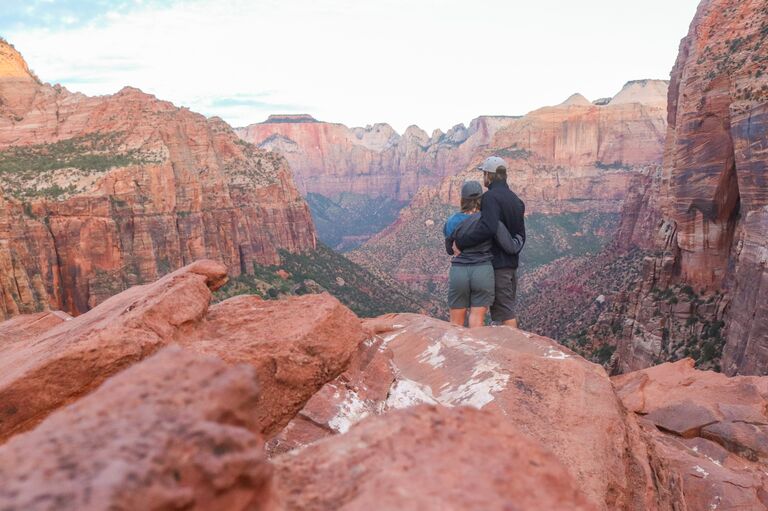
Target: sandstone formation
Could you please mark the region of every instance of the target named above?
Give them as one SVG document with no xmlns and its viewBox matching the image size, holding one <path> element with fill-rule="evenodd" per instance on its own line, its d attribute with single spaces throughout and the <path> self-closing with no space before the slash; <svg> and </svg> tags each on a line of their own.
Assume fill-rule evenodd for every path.
<svg viewBox="0 0 768 511">
<path fill-rule="evenodd" d="M 487 145 L 498 130 L 511 122 L 514 118 L 485 116 L 473 120 L 468 127 L 457 125 L 446 133 L 436 130 L 431 136 L 416 126 L 411 126 L 401 136 L 386 124 L 377 124 L 363 128 L 349 128 L 341 124 L 319 122 L 307 115 L 295 116 L 273 115 L 266 122 L 249 125 L 236 131 L 242 139 L 265 149 L 277 151 L 287 159 L 293 169 L 296 182 L 302 194 L 316 193 L 330 198 L 346 191 L 376 197 L 380 196 L 400 200 L 409 200 L 421 186 L 437 184 L 444 176 L 456 174 L 469 163 L 475 152 Z"/>
<path fill-rule="evenodd" d="M 134 287 L 109 299 L 86 314 L 54 326 L 38 335 L 8 339 L 0 345 L 0 442 L 33 427 L 52 412 L 90 392 L 112 375 L 145 358 L 169 343 L 177 342 L 197 352 L 214 354 L 231 363 L 246 362 L 257 369 L 257 380 L 263 391 L 257 400 L 258 411 L 254 420 L 262 434 L 268 435 L 283 427 L 318 389 L 345 370 L 350 357 L 364 336 L 357 318 L 330 295 L 310 295 L 280 302 L 265 302 L 256 297 L 233 298 L 209 308 L 212 290 L 226 282 L 226 270 L 223 265 L 210 261 L 198 261 L 149 285 Z M 25 320 L 15 319 L 10 322 L 11 328 Z"/>
<path fill-rule="evenodd" d="M 254 296 L 241 296 L 230 299 L 211 307 L 201 324 L 181 326 L 179 337 L 180 343 L 198 352 L 216 355 L 230 363 L 246 362 L 255 367 L 261 393 L 255 405 L 257 422 L 264 436 L 271 436 L 282 428 L 323 385 L 346 369 L 352 355 L 363 340 L 363 333 L 357 317 L 334 298 L 324 294 L 294 297 L 279 301 L 264 301 Z"/>
<path fill-rule="evenodd" d="M 367 416 L 424 403 L 452 407 L 468 406 L 498 413 L 523 433 L 540 442 L 560 460 L 592 504 L 601 509 L 620 509 L 646 505 L 653 500 L 648 462 L 644 457 L 637 424 L 628 421 L 603 369 L 580 358 L 551 340 L 509 328 L 461 329 L 444 322 L 416 315 L 393 315 L 366 321 L 366 328 L 375 340 L 368 343 L 384 357 L 392 356 L 394 376 L 376 364 L 348 371 L 347 376 L 354 374 L 354 386 L 348 386 L 343 376 L 328 385 L 307 406 L 281 435 L 293 443 L 283 448 L 300 446 L 329 434 L 344 433 L 351 425 Z M 372 391 L 383 381 L 392 382 L 388 392 Z M 314 423 L 322 432 L 306 428 L 306 421 L 318 417 Z"/>
<path fill-rule="evenodd" d="M 49 311 L 45 312 L 17 316 L 0 324 L 0 343 L 5 343 L 16 342 L 34 337 L 48 330 L 61 323 L 73 319 L 67 314 L 60 311 Z"/>
<path fill-rule="evenodd" d="M 768 36 L 768 11 L 762 1 L 708 0 L 702 2 L 686 38 L 682 41 L 669 88 L 668 131 L 662 171 L 647 176 L 624 220 L 619 238 L 655 252 L 647 261 L 646 277 L 628 297 L 625 327 L 614 342 L 618 343 L 617 363 L 625 370 L 641 369 L 656 361 L 676 359 L 683 344 L 700 363 L 710 360 L 728 374 L 768 374 L 768 290 L 766 268 L 768 213 L 768 186 L 766 170 L 768 155 L 765 146 L 768 106 L 768 57 L 764 51 Z M 670 322 L 660 320 L 656 310 L 667 306 L 673 304 L 677 317 Z M 710 326 L 690 331 L 689 327 L 696 322 Z M 711 355 L 702 357 L 703 352 L 715 350 Z M 717 307 L 700 307 L 715 302 Z"/>
<path fill-rule="evenodd" d="M 49 417 L 33 431 L 17 436 L 0 447 L 0 508 L 7 510 L 195 509 L 262 510 L 273 509 L 271 491 L 272 468 L 265 460 L 254 407 L 260 395 L 253 368 L 243 365 L 229 367 L 219 359 L 195 354 L 177 347 L 169 347 L 111 379 L 93 393 Z"/>
<path fill-rule="evenodd" d="M 315 248 L 315 234 L 308 208 L 295 187 L 285 159 L 241 141 L 221 119 L 208 119 L 129 87 L 112 96 L 89 97 L 42 83 L 29 73 L 20 55 L 6 41 L 0 41 L 0 317 L 52 308 L 79 315 L 129 286 L 151 281 L 198 258 L 212 258 L 224 263 L 233 276 L 253 271 L 253 263 L 272 264 L 279 262 L 278 249 L 298 251 Z"/>
<path fill-rule="evenodd" d="M 366 417 L 382 413 L 391 387 L 395 379 L 391 350 L 387 349 L 382 338 L 371 335 L 365 342 L 361 343 L 350 361 L 348 369 L 338 377 L 324 385 L 306 404 L 299 413 L 268 445 L 270 453 L 277 454 L 307 445 L 325 437 L 347 432 L 352 425 Z"/>
<path fill-rule="evenodd" d="M 536 510 L 569 511 L 598 509 L 585 499 L 576 483 L 553 455 L 516 429 L 501 415 L 469 408 L 448 408 L 423 405 L 365 420 L 344 435 L 312 445 L 300 451 L 276 458 L 276 491 L 284 496 L 287 509 L 322 510 L 355 510 L 376 509 L 421 510 L 430 509 L 463 510 L 475 509 L 532 511 Z"/>
<path fill-rule="evenodd" d="M 691 358 L 672 364 L 665 364 L 614 378 L 617 392 L 627 409 L 642 417 L 656 452 L 674 474 L 674 485 L 680 490 L 689 509 L 768 509 L 768 378 L 742 377 L 729 378 L 721 374 L 694 370 Z"/>
<path fill-rule="evenodd" d="M 194 509 L 510 509 L 601 509 L 606 510 L 767 509 L 768 437 L 768 377 L 735 377 L 695 370 L 692 359 L 610 379 L 604 370 L 549 339 L 507 327 L 459 328 L 425 316 L 399 313 L 361 322 L 329 295 L 311 295 L 270 302 L 251 296 L 236 297 L 209 307 L 211 290 L 226 281 L 223 264 L 200 260 L 151 284 L 129 289 L 75 319 L 50 313 L 17 317 L 0 325 L 0 433 L 0 508 L 11 509 L 189 508 Z M 270 437 L 271 460 L 265 460 L 263 439 Z"/>
<path fill-rule="evenodd" d="M 200 321 L 206 313 L 211 294 L 208 286 L 215 287 L 226 280 L 226 271 L 222 264 L 200 261 L 171 274 L 150 285 L 134 287 L 106 301 L 87 314 L 59 324 L 35 337 L 20 337 L 0 344 L 0 442 L 21 431 L 28 430 L 58 408 L 93 390 L 109 377 L 151 354 L 161 347 L 173 341 L 179 326 Z"/>
</svg>

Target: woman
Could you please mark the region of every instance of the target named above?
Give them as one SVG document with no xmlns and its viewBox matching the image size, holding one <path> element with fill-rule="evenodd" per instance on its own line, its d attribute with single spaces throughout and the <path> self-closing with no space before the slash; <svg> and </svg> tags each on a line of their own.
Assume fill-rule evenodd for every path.
<svg viewBox="0 0 768 511">
<path fill-rule="evenodd" d="M 461 192 L 461 211 L 450 216 L 444 226 L 445 244 L 447 253 L 453 256 L 449 276 L 449 290 L 448 297 L 451 323 L 464 327 L 467 317 L 467 308 L 470 310 L 468 324 L 470 328 L 483 326 L 486 314 L 494 299 L 494 273 L 491 249 L 494 240 L 489 240 L 473 247 L 468 248 L 455 255 L 453 249 L 453 245 L 456 235 L 471 227 L 481 219 L 480 210 L 482 195 L 482 187 L 478 181 L 468 181 L 463 184 Z M 513 255 L 519 253 L 523 245 L 522 237 L 518 236 L 512 237 L 503 223 L 499 222 L 498 230 L 494 241 L 505 251 Z"/>
</svg>

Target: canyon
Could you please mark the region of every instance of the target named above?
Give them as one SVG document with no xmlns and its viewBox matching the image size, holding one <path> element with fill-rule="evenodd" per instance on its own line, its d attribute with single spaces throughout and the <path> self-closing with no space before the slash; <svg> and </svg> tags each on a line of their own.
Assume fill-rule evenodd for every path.
<svg viewBox="0 0 768 511">
<path fill-rule="evenodd" d="M 606 511 L 768 510 L 768 171 L 768 7 L 763 0 L 703 0 L 681 46 L 670 80 L 629 81 L 616 96 L 591 102 L 579 94 L 519 118 L 481 117 L 468 128 L 430 137 L 414 128 L 401 137 L 384 125 L 351 129 L 301 116 L 281 116 L 238 130 L 128 87 L 112 96 L 88 97 L 40 82 L 14 48 L 0 39 L 0 509 L 9 511 L 135 509 L 303 511 L 394 509 Z M 520 287 L 521 329 L 504 326 L 462 327 L 440 320 L 447 265 L 440 226 L 457 205 L 461 183 L 480 177 L 475 166 L 491 153 L 508 161 L 510 186 L 526 200 L 528 235 Z M 325 211 L 329 226 L 337 216 L 363 211 L 378 200 L 376 227 L 396 213 L 398 219 L 379 233 L 363 232 L 348 259 L 318 242 L 312 216 Z M 342 225 L 338 240 L 345 249 L 355 245 Z"/>
<path fill-rule="evenodd" d="M 610 304 L 587 333 L 587 340 L 616 348 L 612 363 L 618 372 L 644 368 L 662 361 L 692 356 L 701 365 L 722 370 L 728 374 L 766 374 L 768 370 L 768 328 L 766 254 L 768 250 L 768 196 L 766 136 L 766 106 L 768 102 L 768 59 L 764 46 L 768 37 L 768 9 L 763 2 L 714 0 L 701 3 L 687 37 L 682 42 L 670 85 L 668 130 L 662 167 L 638 180 L 626 210 L 618 238 L 623 245 L 645 250 L 639 282 L 608 300 Z"/>
<path fill-rule="evenodd" d="M 402 208 L 407 205 L 420 188 L 437 184 L 443 177 L 456 174 L 466 166 L 477 151 L 486 146 L 498 130 L 512 121 L 514 117 L 496 116 L 481 116 L 471 121 L 468 127 L 458 124 L 446 132 L 436 130 L 430 135 L 416 125 L 408 127 L 402 135 L 385 123 L 352 128 L 336 123 L 320 122 L 308 115 L 271 115 L 266 121 L 235 130 L 242 139 L 264 149 L 279 152 L 289 163 L 299 190 L 307 198 L 321 241 L 335 249 L 345 252 L 359 246 L 393 222 Z"/>
<path fill-rule="evenodd" d="M 213 258 L 226 264 L 232 278 L 230 286 L 219 293 L 222 297 L 245 291 L 269 298 L 329 289 L 360 314 L 377 315 L 390 310 L 427 311 L 429 300 L 409 295 L 385 279 L 379 279 L 339 255 L 320 247 L 309 207 L 296 188 L 291 169 L 284 157 L 242 141 L 222 119 L 205 117 L 129 87 L 111 96 L 91 97 L 42 83 L 30 72 L 22 56 L 9 44 L 0 40 L 0 318 L 50 309 L 79 315 L 124 289 L 151 281 L 199 258 Z M 346 281 L 327 277 L 342 274 Z"/>
<path fill-rule="evenodd" d="M 470 164 L 454 175 L 445 177 L 439 184 L 422 188 L 393 224 L 349 254 L 351 259 L 379 274 L 387 275 L 422 292 L 444 296 L 449 264 L 443 245 L 442 224 L 449 215 L 458 209 L 460 188 L 465 179 L 481 180 L 483 176 L 474 169 L 486 156 L 497 155 L 508 161 L 510 186 L 525 201 L 529 238 L 522 254 L 523 267 L 528 271 L 563 257 L 577 257 L 595 253 L 611 239 L 619 225 L 623 203 L 633 177 L 661 165 L 666 131 L 666 103 L 667 83 L 659 80 L 640 80 L 627 83 L 614 97 L 591 103 L 580 94 L 573 95 L 560 105 L 542 108 L 512 121 L 497 131 L 488 146 L 475 154 Z"/>
</svg>

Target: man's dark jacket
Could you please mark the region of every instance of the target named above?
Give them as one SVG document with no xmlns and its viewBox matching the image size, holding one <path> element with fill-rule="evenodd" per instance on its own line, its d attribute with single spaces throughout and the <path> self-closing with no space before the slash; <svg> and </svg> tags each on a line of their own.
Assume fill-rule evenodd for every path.
<svg viewBox="0 0 768 511">
<path fill-rule="evenodd" d="M 483 195 L 481 209 L 481 221 L 476 223 L 473 229 L 458 234 L 455 241 L 460 250 L 474 246 L 494 238 L 497 231 L 499 221 L 503 222 L 512 236 L 520 235 L 525 243 L 526 238 L 524 220 L 525 206 L 522 200 L 513 192 L 509 188 L 508 184 L 503 181 L 495 181 L 490 184 L 488 191 Z M 493 265 L 494 269 L 512 268 L 516 269 L 518 265 L 518 255 L 510 255 L 505 252 L 494 242 L 492 247 Z"/>
</svg>

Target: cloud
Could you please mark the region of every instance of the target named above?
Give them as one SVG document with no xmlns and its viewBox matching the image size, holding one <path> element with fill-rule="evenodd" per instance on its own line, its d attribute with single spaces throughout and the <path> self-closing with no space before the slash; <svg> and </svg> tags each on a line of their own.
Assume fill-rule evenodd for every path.
<svg viewBox="0 0 768 511">
<path fill-rule="evenodd" d="M 559 103 L 578 90 L 590 99 L 614 95 L 630 79 L 667 78 L 699 0 L 606 0 L 514 2 L 507 0 L 250 0 L 55 0 L 28 0 L 29 9 L 18 8 L 3 12 L 0 31 L 22 52 L 39 77 L 88 94 L 110 94 L 128 84 L 206 115 L 218 115 L 236 126 L 261 121 L 270 113 L 294 112 L 355 126 L 387 121 L 400 131 L 415 123 L 428 131 L 447 128 L 482 114 L 522 114 L 541 106 Z"/>
</svg>

